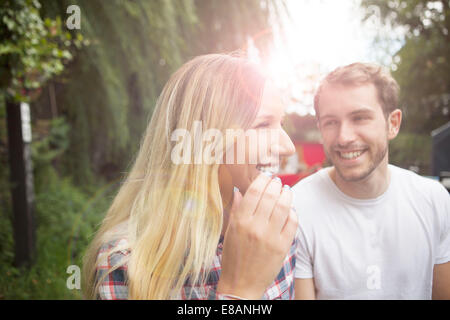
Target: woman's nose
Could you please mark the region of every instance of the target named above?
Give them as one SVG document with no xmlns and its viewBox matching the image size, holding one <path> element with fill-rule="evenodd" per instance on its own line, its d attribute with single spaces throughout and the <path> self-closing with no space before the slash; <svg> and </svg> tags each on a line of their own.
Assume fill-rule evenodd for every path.
<svg viewBox="0 0 450 320">
<path fill-rule="evenodd" d="M 280 138 L 279 143 L 279 155 L 283 157 L 288 157 L 294 154 L 296 151 L 295 147 L 292 141 L 288 135 L 284 130 L 281 130 Z"/>
</svg>

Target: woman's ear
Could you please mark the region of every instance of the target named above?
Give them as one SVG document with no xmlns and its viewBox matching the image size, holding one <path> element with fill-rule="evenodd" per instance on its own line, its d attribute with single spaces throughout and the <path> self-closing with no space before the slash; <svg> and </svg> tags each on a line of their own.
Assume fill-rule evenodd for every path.
<svg viewBox="0 0 450 320">
<path fill-rule="evenodd" d="M 402 117 L 402 112 L 400 109 L 396 109 L 390 113 L 388 119 L 388 139 L 391 140 L 395 138 L 397 136 L 400 129 Z"/>
</svg>

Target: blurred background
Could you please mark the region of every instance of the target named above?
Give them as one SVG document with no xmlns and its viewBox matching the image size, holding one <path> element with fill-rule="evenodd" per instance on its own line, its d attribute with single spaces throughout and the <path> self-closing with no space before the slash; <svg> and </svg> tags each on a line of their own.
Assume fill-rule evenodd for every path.
<svg viewBox="0 0 450 320">
<path fill-rule="evenodd" d="M 281 175 L 285 182 L 291 184 L 327 165 L 314 119 L 313 94 L 321 78 L 336 67 L 358 61 L 379 63 L 389 68 L 401 87 L 400 106 L 405 114 L 400 134 L 390 145 L 390 163 L 442 181 L 450 169 L 450 1 L 400 0 L 155 0 L 148 1 L 100 0 L 3 0 L 0 5 L 0 299 L 82 299 L 78 285 L 76 266 L 80 266 L 83 253 L 104 215 L 139 146 L 140 138 L 151 115 L 158 95 L 171 73 L 189 59 L 200 54 L 240 50 L 271 74 L 288 99 L 288 115 L 285 126 L 297 149 L 297 154 L 284 162 Z"/>
</svg>

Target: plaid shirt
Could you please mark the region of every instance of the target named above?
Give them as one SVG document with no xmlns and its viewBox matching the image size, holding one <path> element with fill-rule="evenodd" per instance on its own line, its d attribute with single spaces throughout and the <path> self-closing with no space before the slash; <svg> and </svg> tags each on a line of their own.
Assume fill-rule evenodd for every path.
<svg viewBox="0 0 450 320">
<path fill-rule="evenodd" d="M 182 288 L 176 299 L 191 299 L 195 300 L 214 299 L 228 299 L 227 296 L 216 293 L 216 288 L 219 280 L 221 269 L 221 263 L 223 244 L 223 236 L 221 236 L 216 250 L 216 254 L 213 260 L 213 265 L 211 270 L 204 285 L 198 285 L 186 284 Z M 295 239 L 285 260 L 282 269 L 273 282 L 266 290 L 262 299 L 267 300 L 286 299 L 290 300 L 294 299 L 294 279 L 295 257 L 295 251 L 297 239 Z M 127 265 L 125 264 L 109 274 L 100 284 L 97 298 L 111 300 L 123 300 L 128 298 L 127 275 Z M 127 256 L 131 252 L 128 250 L 120 250 L 110 255 L 108 254 L 114 247 L 119 246 L 126 245 L 126 239 L 120 239 L 112 242 L 103 246 L 98 253 L 101 259 L 97 268 L 97 281 L 99 281 L 108 270 L 118 264 L 120 260 Z"/>
</svg>

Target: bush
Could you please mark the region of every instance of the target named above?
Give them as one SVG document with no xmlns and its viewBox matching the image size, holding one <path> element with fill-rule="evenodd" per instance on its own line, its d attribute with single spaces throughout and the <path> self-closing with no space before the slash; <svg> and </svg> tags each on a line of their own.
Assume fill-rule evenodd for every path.
<svg viewBox="0 0 450 320">
<path fill-rule="evenodd" d="M 87 246 L 106 211 L 111 199 L 107 195 L 115 185 L 108 185 L 101 189 L 92 197 L 76 188 L 69 179 L 59 179 L 54 175 L 50 184 L 44 189 L 36 193 L 37 251 L 35 264 L 29 269 L 24 268 L 19 269 L 12 266 L 14 251 L 10 218 L 11 209 L 7 208 L 8 213 L 2 212 L 0 227 L 0 243 L 1 247 L 0 258 L 0 298 L 13 299 L 82 299 L 81 290 L 69 290 L 65 284 L 70 275 L 66 273 L 68 265 L 82 265 L 82 257 Z"/>
<path fill-rule="evenodd" d="M 395 139 L 390 142 L 389 157 L 389 162 L 400 167 L 408 169 L 411 167 L 418 167 L 420 175 L 429 175 L 431 171 L 431 147 L 432 143 L 430 135 L 418 134 L 406 132 L 399 134 Z"/>
</svg>

